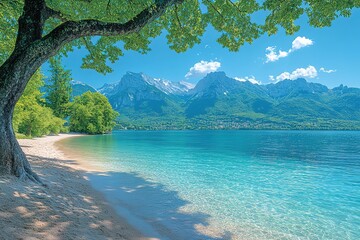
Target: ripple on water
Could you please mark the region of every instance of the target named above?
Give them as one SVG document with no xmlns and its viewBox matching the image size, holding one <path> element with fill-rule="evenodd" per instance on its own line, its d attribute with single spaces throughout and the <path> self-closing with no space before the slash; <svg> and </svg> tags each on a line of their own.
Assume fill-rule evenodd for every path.
<svg viewBox="0 0 360 240">
<path fill-rule="evenodd" d="M 205 213 L 210 216 L 205 221 L 195 224 L 196 230 L 214 236 L 231 236 L 238 239 L 360 239 L 360 132 L 283 131 L 184 131 L 152 132 L 131 131 L 127 132 L 116 132 L 111 135 L 69 139 L 63 144 L 75 147 L 92 156 L 87 158 L 95 164 L 100 164 L 112 171 L 132 172 L 148 181 L 161 184 L 170 191 L 175 191 L 180 199 L 187 201 L 175 211 L 191 214 L 196 213 Z M 135 212 L 139 216 L 150 218 Z M 160 203 L 158 211 L 162 211 Z"/>
</svg>

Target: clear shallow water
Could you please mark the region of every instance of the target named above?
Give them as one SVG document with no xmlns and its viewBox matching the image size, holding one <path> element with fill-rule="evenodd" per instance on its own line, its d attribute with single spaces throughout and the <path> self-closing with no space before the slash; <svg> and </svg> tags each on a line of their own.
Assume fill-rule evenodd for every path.
<svg viewBox="0 0 360 240">
<path fill-rule="evenodd" d="M 224 239 L 230 238 L 241 239 L 360 239 L 360 132 L 282 131 L 120 131 L 111 135 L 83 137 L 68 139 L 64 142 L 64 146 L 81 151 L 84 158 L 91 164 L 103 167 L 112 172 L 105 176 L 89 176 L 97 189 L 104 191 L 113 204 L 127 207 L 119 210 L 135 224 L 142 225 L 151 236 L 152 229 L 164 238 L 179 239 L 208 239 L 207 234 Z"/>
</svg>

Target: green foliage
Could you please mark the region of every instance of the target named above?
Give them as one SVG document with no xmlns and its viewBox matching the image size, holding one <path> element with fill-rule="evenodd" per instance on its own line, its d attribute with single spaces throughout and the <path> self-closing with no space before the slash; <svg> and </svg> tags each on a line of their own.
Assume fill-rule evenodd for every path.
<svg viewBox="0 0 360 240">
<path fill-rule="evenodd" d="M 30 139 L 32 138 L 23 134 L 17 133 L 15 133 L 16 140 L 17 139 Z"/>
<path fill-rule="evenodd" d="M 70 130 L 72 131 L 93 134 L 102 134 L 111 131 L 115 125 L 115 120 L 118 115 L 118 113 L 113 110 L 110 104 L 105 96 L 97 92 L 95 93 L 91 92 L 87 92 L 80 96 L 75 97 L 74 101 L 71 105 L 70 124 Z"/>
<path fill-rule="evenodd" d="M 252 43 L 252 41 L 260 36 L 260 25 L 257 24 L 251 21 L 251 14 L 261 9 L 258 4 L 255 0 L 243 1 L 239 1 L 235 2 L 228 0 L 216 0 L 214 1 L 206 0 L 202 2 L 207 8 L 207 12 L 204 16 L 205 20 L 211 24 L 215 29 L 221 33 L 221 35 L 218 40 L 219 43 L 231 51 L 237 51 L 245 42 Z"/>
<path fill-rule="evenodd" d="M 57 134 L 61 131 L 65 131 L 63 125 L 65 121 L 61 119 L 54 116 L 52 110 L 49 108 L 44 106 L 46 101 L 42 98 L 42 94 L 39 89 L 43 84 L 43 78 L 42 74 L 38 71 L 34 75 L 27 86 L 22 96 L 15 107 L 13 119 L 13 124 L 14 130 L 22 136 L 24 135 L 29 137 L 33 137 L 45 135 L 52 133 Z"/>
<path fill-rule="evenodd" d="M 164 26 L 168 33 L 167 37 L 170 48 L 178 52 L 182 52 L 188 49 L 201 42 L 200 37 L 205 31 L 206 23 L 202 17 L 202 15 L 199 4 L 198 0 L 186 0 L 184 4 L 176 4 L 173 8 L 169 9 L 162 19 Z"/>
<path fill-rule="evenodd" d="M 0 0 L 0 30 L 1 34 L 0 35 L 0 67 L 9 56 L 13 49 L 15 44 L 18 25 L 17 20 L 21 13 L 23 7 L 21 1 L 5 0 Z"/>
<path fill-rule="evenodd" d="M 178 52 L 182 52 L 200 42 L 200 38 L 209 24 L 220 33 L 218 40 L 220 44 L 232 51 L 236 51 L 246 43 L 251 43 L 263 34 L 276 34 L 281 27 L 288 34 L 293 34 L 301 28 L 294 23 L 301 16 L 306 15 L 311 26 L 318 27 L 330 26 L 333 20 L 340 16 L 349 18 L 352 8 L 360 8 L 360 0 L 345 1 L 341 0 L 324 1 L 320 0 L 266 0 L 262 1 L 250 0 L 184 0 L 168 8 L 166 12 L 159 18 L 151 22 L 140 30 L 132 34 L 115 36 L 87 37 L 75 39 L 60 50 L 64 55 L 75 47 L 79 48 L 83 46 L 88 50 L 89 54 L 84 57 L 82 67 L 92 69 L 104 74 L 112 71 L 108 64 L 113 62 L 123 55 L 123 50 L 133 50 L 145 53 L 150 50 L 149 46 L 151 39 L 160 35 L 162 30 L 166 30 L 169 47 Z M 77 21 L 87 19 L 92 19 L 110 23 L 125 23 L 132 19 L 145 9 L 152 7 L 157 0 L 135 0 L 131 1 L 121 0 L 114 1 L 106 0 L 89 1 L 85 0 L 46 0 L 48 7 L 59 12 L 58 16 L 45 21 L 45 35 L 65 21 Z M 0 5 L 0 50 L 0 65 L 4 62 L 13 48 L 15 43 L 17 30 L 17 21 L 22 11 L 23 1 L 1 0 Z M 263 19 L 258 19 L 261 14 Z"/>
<path fill-rule="evenodd" d="M 51 74 L 50 81 L 50 85 L 47 86 L 47 92 L 48 94 L 46 98 L 49 106 L 53 111 L 55 116 L 61 118 L 65 118 L 68 114 L 68 106 L 70 101 L 72 89 L 70 84 L 71 78 L 71 74 L 69 70 L 65 70 L 61 64 L 61 60 L 59 57 L 55 57 L 50 60 L 50 70 Z"/>
</svg>

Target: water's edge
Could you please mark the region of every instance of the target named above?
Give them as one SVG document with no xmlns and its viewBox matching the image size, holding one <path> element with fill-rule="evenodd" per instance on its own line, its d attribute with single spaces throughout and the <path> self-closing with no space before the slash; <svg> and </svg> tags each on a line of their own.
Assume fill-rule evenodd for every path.
<svg viewBox="0 0 360 240">
<path fill-rule="evenodd" d="M 132 131 L 126 132 L 122 131 L 106 136 L 92 136 L 85 139 L 72 139 L 62 142 L 64 148 L 76 149 L 81 159 L 94 167 L 102 167 L 106 172 L 87 175 L 93 187 L 104 194 L 106 198 L 122 217 L 126 218 L 130 224 L 148 236 L 166 239 L 339 239 L 357 239 L 360 222 L 360 145 L 360 132 L 298 131 Z"/>
<path fill-rule="evenodd" d="M 87 162 L 88 158 L 77 148 L 69 147 L 68 142 L 70 138 L 69 137 L 55 142 L 55 147 L 65 155 L 67 159 L 75 160 L 81 167 L 88 172 L 84 175 L 89 181 L 92 187 L 98 192 L 104 196 L 108 203 L 116 212 L 124 220 L 135 229 L 141 233 L 144 237 L 152 239 L 178 239 L 178 236 L 174 235 L 170 230 L 166 229 L 166 226 L 157 225 L 157 231 L 149 222 L 151 222 L 151 218 L 146 220 L 136 216 L 126 204 L 126 202 L 133 201 L 132 199 L 125 199 L 121 196 L 121 192 L 123 192 L 123 187 L 128 188 L 128 186 L 120 185 L 119 182 L 124 182 L 130 184 L 134 183 L 138 186 L 140 181 L 142 186 L 154 184 L 146 181 L 144 178 L 137 176 L 133 173 L 127 173 L 126 175 L 118 176 L 116 172 L 113 172 L 98 165 L 94 165 Z M 75 136 L 71 138 L 83 138 L 91 135 L 85 135 L 83 136 Z M 142 196 L 139 196 L 139 199 L 146 199 L 146 195 Z M 212 236 L 203 236 L 207 239 L 212 239 Z"/>
</svg>

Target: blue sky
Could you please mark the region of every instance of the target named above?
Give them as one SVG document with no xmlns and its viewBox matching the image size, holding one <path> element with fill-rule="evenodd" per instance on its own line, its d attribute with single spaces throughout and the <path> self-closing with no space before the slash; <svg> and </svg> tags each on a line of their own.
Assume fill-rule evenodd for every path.
<svg viewBox="0 0 360 240">
<path fill-rule="evenodd" d="M 209 28 L 202 38 L 202 43 L 183 53 L 176 53 L 168 48 L 165 34 L 153 40 L 150 46 L 152 51 L 145 55 L 132 51 L 125 51 L 125 55 L 119 59 L 116 63 L 111 65 L 114 70 L 111 74 L 103 75 L 91 70 L 80 69 L 82 57 L 87 53 L 81 49 L 69 54 L 68 58 L 64 59 L 64 64 L 67 69 L 71 69 L 74 80 L 81 81 L 96 87 L 100 87 L 105 83 L 118 82 L 127 71 L 142 72 L 153 77 L 167 79 L 173 81 L 187 81 L 195 83 L 199 80 L 209 71 L 224 71 L 228 76 L 243 80 L 257 81 L 262 84 L 280 81 L 285 78 L 305 77 L 308 81 L 321 83 L 331 88 L 342 84 L 354 87 L 360 87 L 360 9 L 356 9 L 350 18 L 339 18 L 333 22 L 332 26 L 327 28 L 312 28 L 307 25 L 305 17 L 298 21 L 301 27 L 300 31 L 291 36 L 286 35 L 282 29 L 278 34 L 269 37 L 265 35 L 256 40 L 251 44 L 246 44 L 237 52 L 230 52 L 215 41 L 220 34 Z M 44 72 L 47 74 L 47 64 Z"/>
</svg>

